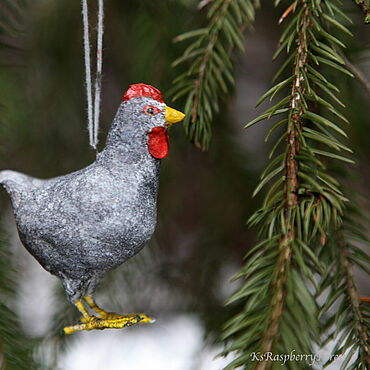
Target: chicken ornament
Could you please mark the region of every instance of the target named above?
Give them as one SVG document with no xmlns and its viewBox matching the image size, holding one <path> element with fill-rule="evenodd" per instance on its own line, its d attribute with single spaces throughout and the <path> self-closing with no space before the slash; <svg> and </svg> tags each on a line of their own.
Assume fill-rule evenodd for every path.
<svg viewBox="0 0 370 370">
<path fill-rule="evenodd" d="M 64 176 L 43 180 L 10 170 L 0 171 L 0 181 L 10 196 L 20 239 L 25 247 L 47 271 L 61 279 L 69 301 L 82 313 L 81 323 L 64 328 L 64 333 L 69 334 L 75 331 L 110 328 L 120 328 L 139 323 L 149 323 L 153 320 L 145 314 L 123 315 L 107 312 L 97 306 L 92 296 L 102 276 L 138 253 L 151 238 L 156 224 L 156 207 L 161 161 L 168 153 L 169 144 L 168 129 L 172 124 L 181 121 L 186 115 L 166 106 L 159 90 L 149 85 L 140 83 L 131 86 L 123 96 L 123 100 L 110 127 L 105 147 L 98 155 L 96 161 L 87 167 Z M 89 314 L 94 310 L 96 315 Z"/>
</svg>

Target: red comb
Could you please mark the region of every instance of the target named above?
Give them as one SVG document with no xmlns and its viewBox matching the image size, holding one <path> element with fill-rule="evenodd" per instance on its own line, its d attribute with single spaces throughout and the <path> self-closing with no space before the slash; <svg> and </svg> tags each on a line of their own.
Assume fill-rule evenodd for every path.
<svg viewBox="0 0 370 370">
<path fill-rule="evenodd" d="M 159 90 L 152 86 L 147 84 L 142 83 L 138 83 L 138 84 L 131 85 L 127 91 L 125 93 L 122 99 L 122 101 L 126 101 L 132 99 L 130 98 L 139 97 L 151 97 L 151 98 L 160 102 L 163 103 L 162 96 L 161 92 Z"/>
</svg>

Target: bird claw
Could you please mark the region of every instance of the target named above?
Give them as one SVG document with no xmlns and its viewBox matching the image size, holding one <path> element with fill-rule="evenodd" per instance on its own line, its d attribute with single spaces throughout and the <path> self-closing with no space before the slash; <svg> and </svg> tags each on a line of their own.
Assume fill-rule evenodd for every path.
<svg viewBox="0 0 370 370">
<path fill-rule="evenodd" d="M 123 317 L 124 316 L 113 312 L 109 312 L 99 311 L 98 313 L 100 317 L 99 318 L 103 319 L 112 320 L 117 319 L 121 317 Z"/>
<path fill-rule="evenodd" d="M 113 328 L 118 329 L 132 326 L 139 323 L 153 323 L 156 321 L 145 314 L 141 314 L 121 315 L 114 313 L 107 313 L 107 316 L 102 318 L 94 316 L 90 316 L 89 318 L 82 317 L 80 321 L 81 323 L 73 326 L 65 327 L 64 330 L 64 334 L 68 335 L 78 331 L 92 330 L 96 329 L 101 330 L 108 328 Z"/>
</svg>

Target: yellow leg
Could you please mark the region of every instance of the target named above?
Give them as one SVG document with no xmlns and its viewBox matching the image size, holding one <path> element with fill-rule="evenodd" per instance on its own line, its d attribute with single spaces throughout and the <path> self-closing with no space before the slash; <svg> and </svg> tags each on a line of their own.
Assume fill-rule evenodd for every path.
<svg viewBox="0 0 370 370">
<path fill-rule="evenodd" d="M 82 314 L 81 323 L 73 326 L 65 327 L 64 332 L 66 335 L 71 334 L 77 331 L 99 329 L 101 330 L 107 328 L 119 328 L 128 327 L 134 325 L 138 323 L 152 323 L 156 320 L 151 319 L 151 318 L 144 314 L 138 314 L 122 315 L 115 313 L 108 313 L 103 310 L 96 305 L 94 301 L 91 296 L 86 296 L 85 300 L 91 308 L 95 310 L 101 317 L 92 316 L 87 312 L 83 304 L 80 299 L 75 305 Z"/>
<path fill-rule="evenodd" d="M 121 315 L 111 312 L 109 312 L 109 313 L 105 311 L 98 306 L 97 305 L 91 296 L 85 296 L 84 298 L 87 303 L 90 307 L 91 308 L 103 318 L 108 319 L 117 318 L 115 317 L 119 316 Z"/>
<path fill-rule="evenodd" d="M 76 301 L 76 305 L 77 309 L 81 312 L 82 315 L 81 322 L 87 323 L 92 322 L 95 318 L 95 317 L 90 315 L 85 308 L 81 300 Z M 81 325 L 86 325 L 84 324 L 78 324 L 80 325 L 76 325 L 67 327 L 66 326 L 63 330 L 66 335 L 67 335 L 79 330 L 83 330 L 85 329 L 80 329 Z"/>
<path fill-rule="evenodd" d="M 84 298 L 87 303 L 95 312 L 99 314 L 102 319 L 113 320 L 134 319 L 137 315 L 141 317 L 140 323 L 153 323 L 155 320 L 142 313 L 138 314 L 122 315 L 117 313 L 111 312 L 107 312 L 102 309 L 98 306 L 97 305 L 94 300 L 91 296 L 85 296 Z"/>
<path fill-rule="evenodd" d="M 80 299 L 79 301 L 77 301 L 76 305 L 78 309 L 82 314 L 85 319 L 88 320 L 91 318 L 90 314 L 87 312 L 82 302 L 81 301 Z"/>
</svg>

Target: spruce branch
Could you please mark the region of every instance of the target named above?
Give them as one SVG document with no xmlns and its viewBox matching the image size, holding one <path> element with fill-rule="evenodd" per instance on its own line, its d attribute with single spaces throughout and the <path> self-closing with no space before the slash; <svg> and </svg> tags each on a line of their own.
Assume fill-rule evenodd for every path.
<svg viewBox="0 0 370 370">
<path fill-rule="evenodd" d="M 274 293 L 270 303 L 272 308 L 271 315 L 269 319 L 269 325 L 263 334 L 261 349 L 262 353 L 272 352 L 273 348 L 274 342 L 279 336 L 280 326 L 280 319 L 283 314 L 285 301 L 287 276 L 287 270 L 289 267 L 291 260 L 293 235 L 290 231 L 287 236 L 283 236 L 279 242 L 279 251 L 278 272 L 276 278 L 273 282 L 271 288 Z M 261 370 L 266 369 L 267 363 L 265 362 L 260 362 L 256 365 L 256 369 Z"/>
<path fill-rule="evenodd" d="M 365 16 L 365 23 L 370 23 L 370 1 L 368 0 L 355 0 L 355 2 L 361 9 L 364 12 Z"/>
<path fill-rule="evenodd" d="M 356 337 L 358 338 L 361 347 L 364 353 L 364 358 L 367 365 L 370 366 L 370 350 L 369 343 L 368 330 L 365 326 L 364 322 L 365 322 L 364 318 L 360 309 L 360 301 L 354 278 L 353 271 L 353 263 L 349 260 L 350 253 L 345 242 L 344 236 L 341 232 L 337 232 L 337 241 L 339 246 L 341 250 L 341 261 L 345 271 L 347 293 L 350 299 L 351 305 L 351 310 L 353 313 L 353 318 L 355 325 L 357 333 Z"/>
<path fill-rule="evenodd" d="M 285 301 L 285 286 L 287 279 L 286 275 L 291 261 L 292 247 L 295 237 L 295 225 L 290 223 L 291 219 L 288 215 L 289 211 L 297 206 L 297 190 L 299 186 L 298 171 L 299 173 L 299 165 L 296 156 L 299 152 L 300 147 L 298 135 L 298 130 L 302 130 L 302 116 L 303 112 L 300 102 L 301 96 L 305 94 L 305 89 L 302 83 L 303 77 L 298 71 L 305 67 L 307 59 L 307 46 L 309 39 L 304 40 L 304 32 L 301 28 L 298 33 L 298 38 L 294 66 L 294 77 L 291 90 L 290 103 L 290 110 L 288 114 L 288 130 L 287 143 L 288 151 L 286 156 L 285 165 L 284 198 L 285 208 L 284 221 L 287 234 L 282 237 L 279 242 L 279 249 L 278 274 L 271 288 L 275 293 L 272 297 L 270 304 L 272 308 L 272 311 L 267 330 L 263 334 L 263 339 L 261 349 L 262 354 L 273 351 L 273 342 L 279 335 L 280 318 L 283 314 Z M 308 4 L 304 4 L 304 16 L 301 21 L 301 26 L 305 23 L 307 28 L 310 26 Z M 256 369 L 261 370 L 266 368 L 267 362 L 258 362 Z"/>
<path fill-rule="evenodd" d="M 219 100 L 225 98 L 234 84 L 233 69 L 231 58 L 232 51 L 236 48 L 242 51 L 244 42 L 243 32 L 246 26 L 250 25 L 254 18 L 254 7 L 259 5 L 257 0 L 253 4 L 251 0 L 221 0 L 210 2 L 207 16 L 208 20 L 205 27 L 177 36 L 173 41 L 178 42 L 192 38 L 196 39 L 186 49 L 183 55 L 172 63 L 173 68 L 179 65 L 186 65 L 187 71 L 175 79 L 171 93 L 173 100 L 185 97 L 185 112 L 186 116 L 184 123 L 186 133 L 196 146 L 204 150 L 208 148 L 212 133 L 211 125 L 214 113 L 219 111 Z M 200 2 L 201 8 L 205 7 L 209 2 Z"/>
<path fill-rule="evenodd" d="M 335 106 L 343 104 L 338 96 L 339 90 L 324 74 L 328 67 L 347 75 L 353 76 L 345 67 L 345 63 L 336 50 L 336 45 L 345 46 L 333 33 L 331 27 L 349 34 L 351 33 L 340 20 L 347 17 L 331 1 L 295 0 L 280 19 L 293 18 L 284 30 L 274 59 L 286 49 L 287 57 L 276 78 L 286 73 L 287 66 L 291 67 L 292 73 L 265 93 L 256 105 L 268 98 L 272 100 L 290 86 L 288 94 L 258 117 L 247 124 L 246 128 L 275 116 L 284 115 L 283 119 L 273 125 L 266 139 L 275 131 L 283 132 L 275 144 L 270 155 L 272 159 L 261 176 L 261 180 L 254 191 L 253 196 L 270 184 L 262 206 L 249 220 L 249 226 L 257 226 L 261 240 L 247 255 L 247 263 L 235 278 L 244 278 L 245 282 L 241 289 L 232 296 L 228 302 L 243 301 L 245 306 L 240 313 L 224 325 L 223 339 L 231 341 L 222 354 L 236 353 L 236 359 L 226 368 L 233 369 L 239 366 L 244 368 L 267 369 L 273 366 L 271 359 L 253 362 L 253 355 L 271 353 L 282 354 L 294 349 L 298 353 L 312 353 L 312 344 L 321 342 L 320 333 L 319 312 L 314 293 L 307 287 L 311 285 L 318 290 L 317 276 L 325 276 L 325 270 L 319 256 L 332 232 L 340 226 L 347 199 L 343 194 L 340 184 L 328 171 L 328 163 L 337 160 L 347 163 L 354 163 L 351 159 L 337 152 L 353 153 L 341 140 L 348 136 L 335 120 L 349 122 Z M 296 368 L 293 363 L 289 367 Z"/>
<path fill-rule="evenodd" d="M 327 299 L 321 309 L 321 313 L 325 313 L 332 306 L 337 303 L 338 307 L 333 315 L 326 315 L 325 319 L 324 332 L 329 326 L 335 327 L 324 334 L 324 344 L 331 339 L 336 341 L 330 358 L 325 365 L 329 365 L 337 355 L 345 355 L 341 369 L 364 369 L 369 367 L 370 363 L 370 351 L 369 334 L 370 330 L 369 321 L 369 313 L 359 296 L 355 281 L 353 270 L 355 264 L 369 273 L 369 271 L 363 263 L 370 264 L 370 258 L 366 252 L 360 249 L 351 242 L 351 240 L 357 240 L 364 245 L 370 245 L 370 242 L 365 234 L 366 230 L 362 225 L 363 219 L 363 215 L 359 214 L 352 209 L 348 207 L 347 212 L 348 216 L 340 229 L 335 233 L 335 237 L 331 245 L 332 252 L 337 252 L 338 257 L 334 269 L 327 269 L 330 271 L 320 284 L 319 295 L 329 284 L 330 288 Z M 351 367 L 347 365 L 352 361 Z"/>
</svg>

